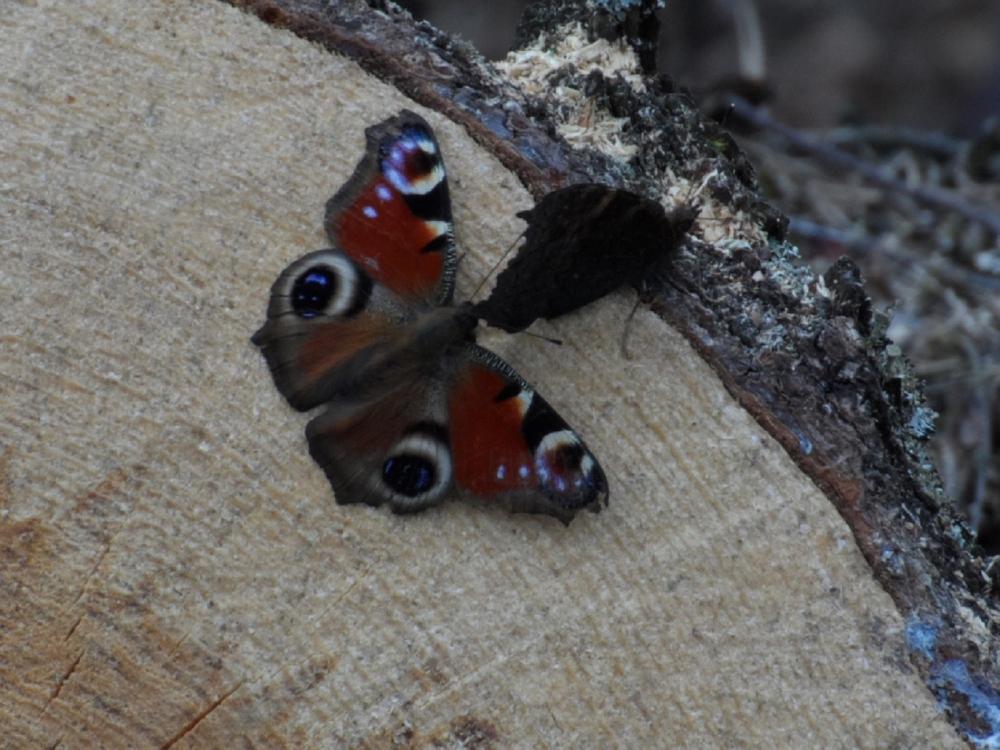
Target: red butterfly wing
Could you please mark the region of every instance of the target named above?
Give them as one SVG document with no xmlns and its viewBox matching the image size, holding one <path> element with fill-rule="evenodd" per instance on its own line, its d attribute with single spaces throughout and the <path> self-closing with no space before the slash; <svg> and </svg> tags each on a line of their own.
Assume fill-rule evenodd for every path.
<svg viewBox="0 0 1000 750">
<path fill-rule="evenodd" d="M 351 256 L 368 275 L 402 297 L 415 297 L 440 304 L 450 303 L 453 290 L 456 259 L 448 184 L 439 146 L 430 125 L 414 113 L 404 110 L 401 114 L 366 130 L 367 151 L 352 176 L 327 204 L 325 226 L 334 245 Z"/>
<path fill-rule="evenodd" d="M 469 361 L 459 370 L 449 394 L 449 427 L 455 483 L 479 496 L 508 495 L 516 509 L 548 513 L 568 522 L 578 510 L 587 509 L 596 512 L 608 501 L 607 481 L 598 463 L 581 439 L 553 409 L 508 365 L 493 353 L 479 347 L 469 347 Z"/>
</svg>

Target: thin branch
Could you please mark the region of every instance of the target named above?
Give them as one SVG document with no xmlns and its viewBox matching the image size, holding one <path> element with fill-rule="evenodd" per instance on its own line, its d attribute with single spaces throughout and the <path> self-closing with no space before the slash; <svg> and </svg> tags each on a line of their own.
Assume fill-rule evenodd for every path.
<svg viewBox="0 0 1000 750">
<path fill-rule="evenodd" d="M 1000 279 L 975 272 L 965 268 L 939 264 L 928 264 L 926 260 L 914 255 L 887 247 L 878 237 L 820 224 L 803 217 L 789 217 L 789 232 L 812 240 L 837 244 L 860 254 L 878 253 L 901 264 L 910 266 L 916 263 L 935 271 L 951 283 L 958 283 L 984 289 L 994 293 L 1000 293 Z"/>
<path fill-rule="evenodd" d="M 961 215 L 990 229 L 995 235 L 1000 236 L 1000 216 L 981 206 L 970 203 L 956 193 L 936 188 L 913 186 L 887 175 L 882 169 L 847 152 L 777 121 L 760 108 L 754 106 L 740 97 L 734 96 L 729 99 L 734 114 L 757 127 L 775 132 L 787 141 L 791 146 L 808 153 L 831 166 L 855 172 L 882 189 L 907 195 L 917 201 L 933 208 L 949 210 Z"/>
<path fill-rule="evenodd" d="M 851 127 L 842 127 L 831 130 L 824 135 L 823 140 L 829 144 L 840 146 L 855 144 L 866 144 L 882 148 L 906 148 L 923 152 L 940 159 L 950 159 L 956 156 L 961 148 L 960 141 L 943 133 L 922 131 L 908 128 L 887 127 L 872 125 Z"/>
</svg>

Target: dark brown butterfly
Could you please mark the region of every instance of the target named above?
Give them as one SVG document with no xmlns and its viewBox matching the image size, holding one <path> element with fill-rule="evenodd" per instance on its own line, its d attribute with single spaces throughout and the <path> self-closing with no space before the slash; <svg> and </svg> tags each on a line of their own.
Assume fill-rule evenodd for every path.
<svg viewBox="0 0 1000 750">
<path fill-rule="evenodd" d="M 549 193 L 534 208 L 517 214 L 526 221 L 525 241 L 514 258 L 498 276 L 494 289 L 488 298 L 474 306 L 474 313 L 490 325 L 512 332 L 523 330 L 538 318 L 551 319 L 575 310 L 624 285 L 635 285 L 642 281 L 654 265 L 670 257 L 694 223 L 698 210 L 694 205 L 685 205 L 668 212 L 658 203 L 631 192 L 595 184 L 578 184 Z"/>
</svg>

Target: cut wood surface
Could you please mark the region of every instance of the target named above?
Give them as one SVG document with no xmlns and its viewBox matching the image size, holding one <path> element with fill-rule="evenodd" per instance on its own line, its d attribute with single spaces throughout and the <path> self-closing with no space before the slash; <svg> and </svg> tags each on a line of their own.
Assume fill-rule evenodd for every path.
<svg viewBox="0 0 1000 750">
<path fill-rule="evenodd" d="M 418 105 L 349 61 L 219 2 L 97 0 L 81 3 L 27 2 L 8 7 L 0 23 L 0 252 L 2 421 L 0 425 L 0 743 L 8 747 L 222 747 L 244 737 L 256 746 L 339 747 L 964 747 L 908 660 L 903 619 L 868 567 L 850 531 L 829 501 L 743 409 L 680 335 L 648 310 L 635 316 L 627 361 L 618 348 L 632 298 L 623 292 L 539 330 L 566 342 L 558 348 L 524 335 L 488 339 L 583 435 L 610 476 L 611 507 L 563 526 L 551 518 L 509 514 L 480 503 L 451 503 L 413 517 L 334 503 L 328 483 L 305 449 L 303 416 L 286 407 L 249 337 L 263 319 L 269 285 L 291 259 L 325 245 L 322 208 L 362 154 L 364 128 L 408 106 L 436 128 L 449 170 L 462 263 L 457 287 L 467 296 L 524 226 L 513 214 L 533 204 L 519 180 L 453 122 Z"/>
</svg>

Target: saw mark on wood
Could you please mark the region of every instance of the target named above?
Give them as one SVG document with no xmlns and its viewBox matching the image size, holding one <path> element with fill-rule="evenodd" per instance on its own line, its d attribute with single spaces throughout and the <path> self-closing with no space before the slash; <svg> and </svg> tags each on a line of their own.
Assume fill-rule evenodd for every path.
<svg viewBox="0 0 1000 750">
<path fill-rule="evenodd" d="M 40 715 L 44 715 L 47 711 L 49 707 L 59 696 L 64 686 L 76 670 L 82 659 L 84 653 L 82 650 L 75 660 L 71 664 L 67 670 L 58 681 L 51 692 L 50 695 L 43 708 Z"/>
<path fill-rule="evenodd" d="M 257 675 L 249 684 L 266 686 L 270 685 L 276 676 L 288 670 L 301 673 L 304 666 L 312 662 L 317 662 L 317 669 L 321 668 L 325 674 L 336 669 L 340 662 L 340 657 L 327 653 L 323 659 L 317 659 L 316 654 L 312 653 L 291 665 L 282 664 L 277 668 L 266 674 Z M 313 679 L 311 687 L 318 683 L 320 679 Z"/>
<path fill-rule="evenodd" d="M 300 4 L 285 12 L 275 0 L 223 0 L 232 5 L 250 11 L 270 25 L 285 29 L 330 51 L 350 58 L 375 77 L 390 82 L 413 100 L 441 114 L 462 127 L 470 137 L 514 173 L 536 198 L 573 178 L 565 173 L 567 147 L 561 143 L 553 144 L 550 138 L 522 117 L 514 118 L 521 124 L 514 132 L 501 135 L 484 122 L 510 122 L 504 111 L 486 104 L 491 97 L 511 96 L 510 88 L 492 89 L 491 94 L 466 101 L 466 97 L 476 91 L 459 71 L 464 62 L 451 56 L 441 36 L 427 31 L 427 27 L 405 25 L 380 11 L 363 20 L 348 7 L 335 3 L 317 11 Z M 438 53 L 434 57 L 418 53 L 422 46 L 414 37 Z M 381 39 L 378 44 L 361 40 L 365 37 Z M 603 162 L 604 156 L 591 157 Z"/>
<path fill-rule="evenodd" d="M 80 603 L 87 592 L 87 588 L 101 566 L 111 549 L 115 541 L 125 528 L 125 526 L 135 510 L 135 506 L 131 505 L 121 522 L 112 534 L 110 539 L 104 544 L 104 548 L 98 556 L 96 561 L 80 587 L 80 591 L 72 602 L 74 606 Z"/>
<path fill-rule="evenodd" d="M 10 467 L 12 458 L 14 454 L 14 446 L 8 446 L 0 454 L 0 509 L 6 508 L 11 502 L 13 498 L 12 489 L 12 482 L 10 474 Z"/>
<path fill-rule="evenodd" d="M 331 604 L 319 613 L 316 617 L 312 618 L 313 622 L 321 623 L 329 612 L 338 606 L 351 592 L 360 582 L 366 578 L 371 570 L 372 566 L 368 565 L 361 573 Z"/>
<path fill-rule="evenodd" d="M 184 634 L 176 643 L 166 655 L 166 659 L 169 661 L 177 652 L 180 648 L 187 640 L 190 634 L 190 631 Z"/>
<path fill-rule="evenodd" d="M 35 517 L 30 517 L 17 521 L 9 520 L 0 527 L 0 559 L 6 575 L 13 576 L 15 567 L 30 572 L 40 565 L 40 560 L 46 559 L 51 552 L 49 538 L 52 530 L 45 526 Z M 29 575 L 19 579 L 19 583 L 26 591 L 34 593 L 34 588 L 30 585 L 31 579 Z"/>
<path fill-rule="evenodd" d="M 438 691 L 430 693 L 423 699 L 414 701 L 414 707 L 423 710 L 449 695 L 464 690 L 465 686 L 499 668 L 509 661 L 518 662 L 525 653 L 535 652 L 542 647 L 545 637 L 541 636 L 534 639 L 515 651 L 501 653 L 478 668 L 469 672 L 459 679 L 454 680 L 446 687 Z"/>
<path fill-rule="evenodd" d="M 241 680 L 232 688 L 199 712 L 176 734 L 161 746 L 161 750 L 167 750 L 196 729 L 196 727 L 218 708 L 243 685 Z"/>
</svg>

